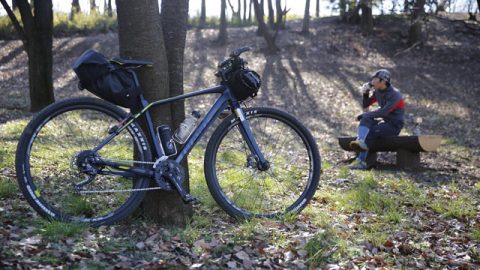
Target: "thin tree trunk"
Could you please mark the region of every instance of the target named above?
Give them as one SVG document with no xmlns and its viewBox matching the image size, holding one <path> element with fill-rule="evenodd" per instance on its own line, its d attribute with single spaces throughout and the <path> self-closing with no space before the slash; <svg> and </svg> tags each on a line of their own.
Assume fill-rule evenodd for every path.
<svg viewBox="0 0 480 270">
<path fill-rule="evenodd" d="M 53 66 L 52 55 L 53 9 L 52 0 L 34 1 L 35 17 L 32 12 L 32 8 L 26 0 L 17 0 L 17 5 L 22 19 L 23 29 L 22 27 L 5 0 L 0 0 L 10 18 L 22 41 L 28 56 L 30 111 L 35 112 L 54 102 L 54 98 L 52 74 L 52 64 Z"/>
<path fill-rule="evenodd" d="M 74 20 L 73 19 L 75 15 L 76 14 L 80 13 L 81 9 L 80 7 L 79 0 L 72 0 L 70 16 L 70 20 Z"/>
<path fill-rule="evenodd" d="M 310 8 L 310 0 L 306 0 L 304 15 L 303 24 L 301 33 L 305 35 L 307 35 L 309 34 L 310 16 L 309 10 Z"/>
<path fill-rule="evenodd" d="M 258 5 L 255 5 L 255 2 L 254 5 L 254 11 L 257 22 L 258 24 L 258 19 L 257 10 L 256 6 L 259 6 L 258 7 L 259 13 L 262 18 L 262 21 L 265 15 L 264 8 L 264 0 L 260 0 L 260 4 Z M 259 24 L 256 33 L 257 36 L 263 36 L 262 29 Z M 254 2 L 259 1 L 257 0 L 252 0 L 252 2 Z M 258 4 L 258 2 L 256 3 Z"/>
<path fill-rule="evenodd" d="M 277 30 L 284 29 L 283 18 L 284 14 L 281 5 L 281 0 L 276 0 L 276 22 L 275 29 Z"/>
<path fill-rule="evenodd" d="M 412 23 L 409 30 L 408 44 L 411 46 L 416 44 L 420 44 L 423 43 L 424 35 L 422 28 L 422 22 L 425 15 L 425 11 L 424 7 L 425 3 L 426 0 L 416 0 L 415 3 L 414 7 L 414 11 L 412 15 Z"/>
<path fill-rule="evenodd" d="M 221 46 L 222 45 L 226 44 L 228 37 L 227 31 L 226 12 L 226 0 L 221 0 L 221 6 L 220 23 L 219 34 L 217 40 L 217 44 L 218 42 Z"/>
<path fill-rule="evenodd" d="M 265 24 L 262 11 L 261 10 L 260 5 L 257 0 L 253 0 L 254 8 L 255 13 L 260 31 L 262 34 L 267 44 L 267 51 L 270 53 L 275 53 L 279 50 L 275 43 L 275 38 L 266 24 Z"/>
<path fill-rule="evenodd" d="M 320 0 L 316 0 L 316 11 L 315 15 L 318 19 L 320 16 Z"/>
<path fill-rule="evenodd" d="M 111 17 L 113 16 L 112 3 L 111 1 L 113 0 L 108 0 L 107 3 L 107 14 L 110 18 Z"/>
<path fill-rule="evenodd" d="M 362 33 L 365 35 L 370 35 L 373 31 L 373 18 L 371 4 L 370 0 L 361 0 L 358 5 L 362 12 L 360 23 L 361 25 Z"/>
<path fill-rule="evenodd" d="M 248 20 L 251 24 L 252 21 L 252 10 L 253 0 L 250 0 L 249 5 Z"/>
<path fill-rule="evenodd" d="M 247 0 L 244 0 L 243 3 L 243 24 L 246 24 L 247 20 L 247 8 L 248 10 L 247 4 Z"/>
<path fill-rule="evenodd" d="M 92 13 L 97 11 L 96 1 L 94 0 L 90 0 L 90 12 Z"/>
<path fill-rule="evenodd" d="M 199 28 L 204 28 L 206 24 L 206 1 L 204 0 L 202 0 L 201 5 L 201 11 L 199 21 Z"/>
<path fill-rule="evenodd" d="M 270 29 L 274 29 L 274 16 L 275 18 L 274 12 L 272 0 L 267 0 L 268 4 L 268 25 Z"/>
</svg>

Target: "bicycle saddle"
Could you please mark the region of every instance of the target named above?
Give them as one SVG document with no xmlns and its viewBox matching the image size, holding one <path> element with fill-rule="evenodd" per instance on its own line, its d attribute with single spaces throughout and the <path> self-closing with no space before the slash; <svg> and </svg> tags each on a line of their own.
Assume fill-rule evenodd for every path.
<svg viewBox="0 0 480 270">
<path fill-rule="evenodd" d="M 117 57 L 115 57 L 110 60 L 110 61 L 117 64 L 124 66 L 145 66 L 149 67 L 153 66 L 154 63 L 150 61 L 138 60 L 129 59 L 125 59 Z"/>
</svg>

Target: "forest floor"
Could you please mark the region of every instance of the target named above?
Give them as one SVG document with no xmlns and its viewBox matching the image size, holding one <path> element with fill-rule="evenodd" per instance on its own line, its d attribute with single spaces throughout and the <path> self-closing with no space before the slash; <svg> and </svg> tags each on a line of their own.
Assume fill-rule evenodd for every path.
<svg viewBox="0 0 480 270">
<path fill-rule="evenodd" d="M 28 81 L 27 58 L 20 41 L 0 41 L 0 224 L 0 268 L 118 268 L 154 269 L 159 268 L 286 268 L 358 269 L 389 268 L 478 269 L 480 265 L 480 118 L 480 33 L 478 24 L 469 25 L 478 30 L 472 30 L 462 21 L 453 22 L 441 17 L 431 17 L 427 23 L 428 41 L 420 48 L 407 48 L 408 23 L 400 17 L 376 17 L 374 34 L 369 37 L 362 36 L 356 26 L 340 23 L 337 18 L 313 19 L 310 36 L 300 36 L 301 22 L 289 22 L 287 30 L 279 32 L 277 42 L 281 50 L 275 55 L 263 54 L 264 40 L 255 35 L 256 28 L 228 28 L 229 41 L 226 46 L 214 45 L 217 30 L 192 30 L 188 32 L 185 62 L 185 92 L 215 84 L 215 67 L 233 48 L 249 45 L 255 49 L 245 55 L 250 67 L 262 75 L 263 85 L 258 97 L 247 106 L 272 106 L 282 108 L 299 118 L 313 133 L 321 152 L 323 171 L 318 189 L 311 203 L 301 214 L 281 220 L 256 220 L 241 222 L 233 220 L 218 207 L 208 193 L 203 174 L 203 150 L 207 142 L 205 137 L 189 160 L 193 194 L 202 199 L 186 229 L 162 228 L 145 220 L 130 218 L 118 225 L 89 228 L 44 222 L 26 202 L 16 186 L 14 159 L 16 145 L 23 129 L 32 116 L 28 111 Z M 422 153 L 420 170 L 402 171 L 394 168 L 395 154 L 389 153 L 378 156 L 382 165 L 371 171 L 349 171 L 345 162 L 352 155 L 341 150 L 337 143 L 338 136 L 355 134 L 356 127 L 355 116 L 361 112 L 361 95 L 359 87 L 378 68 L 391 69 L 393 86 L 400 89 L 406 98 L 407 122 L 403 134 L 411 134 L 415 117 L 422 117 L 421 132 L 425 134 L 440 134 L 445 139 L 437 152 Z M 91 36 L 54 39 L 54 75 L 56 100 L 87 94 L 76 90 L 76 80 L 70 65 L 85 49 L 94 48 L 109 56 L 118 55 L 118 41 L 116 32 Z M 185 110 L 205 109 L 214 99 L 206 98 L 188 102 Z"/>
</svg>

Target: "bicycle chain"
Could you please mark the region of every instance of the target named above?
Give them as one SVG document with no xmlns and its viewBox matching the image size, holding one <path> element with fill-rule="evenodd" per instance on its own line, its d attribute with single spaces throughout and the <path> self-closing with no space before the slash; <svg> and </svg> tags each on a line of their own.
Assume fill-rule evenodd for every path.
<svg viewBox="0 0 480 270">
<path fill-rule="evenodd" d="M 152 190 L 158 190 L 163 189 L 160 187 L 152 187 L 150 188 L 132 189 L 114 190 L 116 189 L 104 190 L 90 190 L 78 191 L 78 193 L 83 194 L 102 193 L 131 192 L 147 191 Z M 104 158 L 104 160 L 114 162 L 121 162 L 133 164 L 137 163 L 138 164 L 149 164 L 154 165 L 158 162 L 150 162 L 140 161 L 130 160 L 114 159 L 110 159 Z"/>
<path fill-rule="evenodd" d="M 78 193 L 82 194 L 101 193 L 106 193 L 125 192 L 134 192 L 143 191 L 156 190 L 163 189 L 160 187 L 153 187 L 151 188 L 132 189 L 114 190 L 115 189 L 107 190 L 92 190 L 78 191 Z"/>
</svg>

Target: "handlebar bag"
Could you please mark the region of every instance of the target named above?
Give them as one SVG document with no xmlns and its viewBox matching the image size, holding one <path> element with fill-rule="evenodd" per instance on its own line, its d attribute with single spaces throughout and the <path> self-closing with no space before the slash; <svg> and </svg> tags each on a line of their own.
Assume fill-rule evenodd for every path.
<svg viewBox="0 0 480 270">
<path fill-rule="evenodd" d="M 90 48 L 82 54 L 73 64 L 73 69 L 80 81 L 79 86 L 80 89 L 85 89 L 97 96 L 107 101 L 126 108 L 133 108 L 137 106 L 139 102 L 138 96 L 141 94 L 141 89 L 138 83 L 135 72 L 133 70 L 120 67 L 113 64 L 103 55 Z"/>
</svg>

